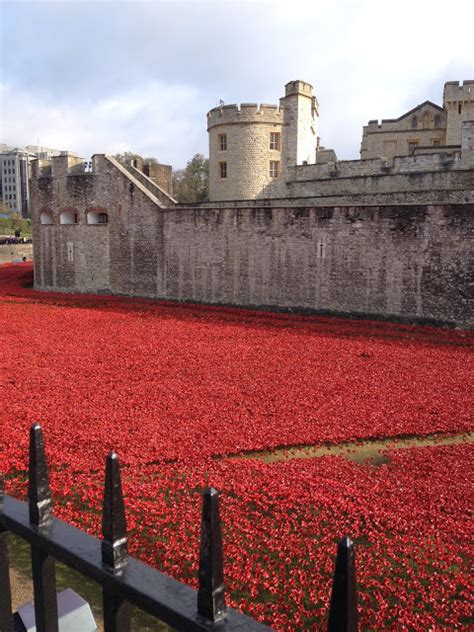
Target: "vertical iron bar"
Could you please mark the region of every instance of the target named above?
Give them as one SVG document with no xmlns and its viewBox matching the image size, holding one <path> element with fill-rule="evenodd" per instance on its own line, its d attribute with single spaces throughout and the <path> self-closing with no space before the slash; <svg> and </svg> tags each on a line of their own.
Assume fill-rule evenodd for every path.
<svg viewBox="0 0 474 632">
<path fill-rule="evenodd" d="M 38 527 L 39 531 L 47 535 L 52 523 L 52 502 L 48 477 L 48 471 L 41 428 L 39 424 L 34 424 L 30 430 L 29 487 L 29 509 L 30 523 Z M 34 592 L 35 618 L 37 632 L 58 632 L 58 620 L 56 586 L 55 565 L 54 558 L 46 554 L 38 547 L 32 545 L 31 549 Z"/>
<path fill-rule="evenodd" d="M 108 455 L 106 462 L 105 482 L 102 529 L 103 538 L 102 543 L 102 563 L 114 573 L 120 573 L 127 564 L 128 556 L 125 510 L 122 490 L 118 457 L 114 451 Z M 111 585 L 106 582 L 103 586 L 103 604 L 104 626 L 105 632 L 130 632 L 130 611 L 129 604 L 121 597 L 115 594 Z"/>
<path fill-rule="evenodd" d="M 339 540 L 338 547 L 331 599 L 328 627 L 328 632 L 358 632 L 357 598 L 355 568 L 355 559 L 354 546 L 352 540 L 347 536 Z"/>
<path fill-rule="evenodd" d="M 221 525 L 219 511 L 219 496 L 217 490 L 213 488 L 207 488 L 203 494 L 199 572 L 198 607 L 198 614 L 207 619 L 214 622 L 221 620 L 225 615 L 226 610 L 223 565 L 223 554 Z"/>
<path fill-rule="evenodd" d="M 8 542 L 9 536 L 8 532 L 0 527 L 0 632 L 12 632 L 13 628 L 12 609 L 11 589 L 9 573 L 9 555 Z M 3 480 L 2 474 L 0 472 L 0 515 L 3 511 L 3 499 L 4 495 Z"/>
</svg>

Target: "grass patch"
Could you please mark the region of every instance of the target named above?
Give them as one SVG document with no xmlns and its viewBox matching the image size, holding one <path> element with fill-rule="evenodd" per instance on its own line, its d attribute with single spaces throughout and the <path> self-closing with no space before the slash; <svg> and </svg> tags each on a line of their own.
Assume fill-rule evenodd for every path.
<svg viewBox="0 0 474 632">
<path fill-rule="evenodd" d="M 391 450 L 428 447 L 432 446 L 451 445 L 474 442 L 474 432 L 448 435 L 436 435 L 405 437 L 401 438 L 394 437 L 377 440 L 370 439 L 353 442 L 345 442 L 338 444 L 289 447 L 282 447 L 269 451 L 245 452 L 228 458 L 247 459 L 256 459 L 268 463 L 297 459 L 316 458 L 327 456 L 341 456 L 349 460 L 359 463 L 367 463 L 377 466 L 390 462 L 390 457 L 385 453 Z"/>
<path fill-rule="evenodd" d="M 99 629 L 103 631 L 102 606 L 102 594 L 100 585 L 93 581 L 83 576 L 76 571 L 57 561 L 56 568 L 57 591 L 59 592 L 67 588 L 71 588 L 89 603 Z M 28 583 L 32 582 L 30 550 L 29 544 L 11 533 L 10 537 L 11 547 L 11 553 L 10 557 L 12 566 L 20 577 Z M 172 628 L 137 608 L 132 606 L 131 610 L 132 618 L 132 630 L 147 632 L 170 632 Z M 13 594 L 15 590 L 15 581 L 12 587 Z"/>
</svg>

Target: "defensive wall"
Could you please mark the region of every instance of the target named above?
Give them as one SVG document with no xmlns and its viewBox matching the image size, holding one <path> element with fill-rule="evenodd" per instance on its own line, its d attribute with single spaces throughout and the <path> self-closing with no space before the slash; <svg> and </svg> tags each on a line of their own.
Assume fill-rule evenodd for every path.
<svg viewBox="0 0 474 632">
<path fill-rule="evenodd" d="M 474 230 L 474 171 L 460 160 L 437 172 L 427 170 L 422 177 L 430 178 L 434 187 L 440 177 L 439 190 L 419 190 L 419 183 L 408 186 L 413 173 L 373 176 L 385 178 L 405 178 L 406 190 L 386 190 L 377 196 L 368 190 L 362 194 L 345 194 L 330 175 L 315 181 L 307 196 L 245 201 L 222 201 L 197 206 L 164 204 L 147 184 L 108 156 L 95 155 L 91 172 L 84 172 L 80 164 L 68 156 L 54 157 L 50 165 L 37 161 L 32 180 L 35 286 L 42 290 L 112 293 L 172 300 L 296 311 L 323 312 L 429 321 L 467 326 L 474 324 L 472 294 L 474 278 L 471 255 Z M 336 188 L 325 197 L 318 191 L 323 181 Z M 446 177 L 453 180 L 445 189 Z M 358 178 L 348 176 L 347 183 Z"/>
</svg>

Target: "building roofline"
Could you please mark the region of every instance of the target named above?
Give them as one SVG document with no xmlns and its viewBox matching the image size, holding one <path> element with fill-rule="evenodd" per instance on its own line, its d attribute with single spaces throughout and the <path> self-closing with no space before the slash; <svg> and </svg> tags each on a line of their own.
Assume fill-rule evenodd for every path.
<svg viewBox="0 0 474 632">
<path fill-rule="evenodd" d="M 382 119 L 380 123 L 395 122 L 399 122 L 404 118 L 412 114 L 417 110 L 428 105 L 429 105 L 442 112 L 444 111 L 442 107 L 429 100 L 427 100 L 420 104 L 419 104 L 410 110 L 400 116 L 400 117 L 392 119 Z"/>
</svg>

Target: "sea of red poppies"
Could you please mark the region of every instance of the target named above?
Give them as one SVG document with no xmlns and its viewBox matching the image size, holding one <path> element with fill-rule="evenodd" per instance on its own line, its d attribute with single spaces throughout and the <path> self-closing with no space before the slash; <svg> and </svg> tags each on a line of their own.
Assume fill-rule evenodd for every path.
<svg viewBox="0 0 474 632">
<path fill-rule="evenodd" d="M 459 629 L 471 625 L 469 563 L 473 559 L 468 536 L 473 502 L 471 444 L 404 450 L 391 453 L 383 465 L 356 464 L 337 456 L 269 464 L 230 457 L 238 453 L 287 446 L 418 435 L 449 434 L 473 431 L 472 364 L 473 332 L 364 321 L 284 315 L 111 297 L 41 293 L 33 290 L 30 264 L 0 266 L 0 395 L 1 419 L 0 470 L 7 474 L 9 491 L 21 495 L 27 459 L 28 427 L 36 420 L 43 425 L 58 515 L 97 533 L 104 459 L 110 448 L 118 451 L 122 465 L 133 554 L 179 578 L 195 584 L 201 489 L 210 483 L 222 491 L 227 583 L 233 605 L 281 630 L 322 629 L 325 621 L 337 538 L 347 533 L 356 539 L 360 611 L 363 629 L 430 630 Z"/>
</svg>

